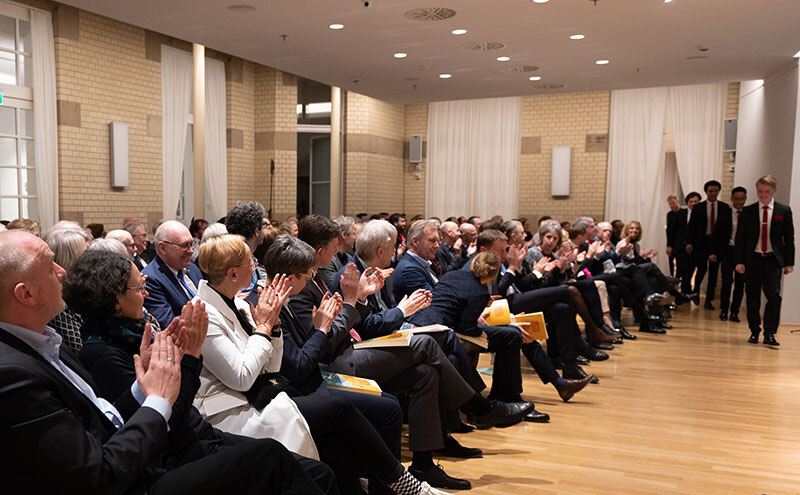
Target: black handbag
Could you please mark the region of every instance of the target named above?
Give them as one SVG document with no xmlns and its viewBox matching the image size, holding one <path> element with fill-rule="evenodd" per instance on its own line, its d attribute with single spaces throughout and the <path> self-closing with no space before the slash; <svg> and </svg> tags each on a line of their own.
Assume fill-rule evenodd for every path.
<svg viewBox="0 0 800 495">
<path fill-rule="evenodd" d="M 284 392 L 291 397 L 295 397 L 301 395 L 291 384 L 287 379 L 278 373 L 266 373 L 258 376 L 250 389 L 244 393 L 247 399 L 256 409 L 260 410 L 267 406 L 279 393 Z"/>
</svg>

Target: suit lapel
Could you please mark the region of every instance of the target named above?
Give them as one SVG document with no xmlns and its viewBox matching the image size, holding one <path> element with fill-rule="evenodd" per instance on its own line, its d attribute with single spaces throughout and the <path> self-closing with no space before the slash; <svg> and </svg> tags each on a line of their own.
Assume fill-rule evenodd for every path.
<svg viewBox="0 0 800 495">
<path fill-rule="evenodd" d="M 168 287 L 173 293 L 173 298 L 178 294 L 182 297 L 175 300 L 180 300 L 184 299 L 188 302 L 187 296 L 179 282 L 168 266 L 160 258 L 156 257 L 157 267 L 165 279 L 169 281 Z"/>
</svg>

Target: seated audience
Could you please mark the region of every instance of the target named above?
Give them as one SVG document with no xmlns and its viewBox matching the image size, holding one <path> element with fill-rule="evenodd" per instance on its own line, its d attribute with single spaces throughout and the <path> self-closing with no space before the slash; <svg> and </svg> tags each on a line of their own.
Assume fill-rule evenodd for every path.
<svg viewBox="0 0 800 495">
<path fill-rule="evenodd" d="M 352 217 L 340 216 L 333 219 L 339 228 L 338 248 L 328 264 L 319 268 L 319 274 L 327 286 L 331 286 L 334 280 L 334 276 L 341 268 L 347 264 L 350 253 L 351 255 L 355 244 L 356 236 L 354 225 L 356 223 Z"/>
<path fill-rule="evenodd" d="M 106 233 L 103 224 L 95 223 L 90 223 L 92 224 L 87 224 L 86 228 L 90 231 L 94 239 L 104 238 Z"/>
<path fill-rule="evenodd" d="M 428 220 L 421 220 L 411 224 L 408 234 L 408 242 L 406 254 L 397 265 L 392 277 L 393 293 L 396 300 L 400 300 L 405 296 L 409 296 L 418 289 L 423 289 L 431 291 L 442 275 L 442 267 L 436 259 L 436 254 L 439 248 L 439 232 L 435 222 Z"/>
<path fill-rule="evenodd" d="M 440 229 L 441 235 L 441 243 L 436 254 L 436 258 L 441 268 L 443 273 L 459 269 L 463 266 L 467 258 L 466 254 L 469 244 L 464 244 L 459 233 L 459 229 L 457 224 L 451 221 L 447 221 L 442 224 Z"/>
<path fill-rule="evenodd" d="M 11 221 L 6 227 L 7 230 L 21 230 L 29 232 L 37 236 L 39 235 L 39 223 L 33 220 L 27 219 L 18 218 Z"/>
<path fill-rule="evenodd" d="M 136 250 L 136 254 L 134 258 L 134 262 L 141 271 L 155 258 L 155 250 L 153 245 L 148 242 L 146 230 L 142 223 L 131 223 L 124 224 L 124 229 L 130 233 L 133 239 Z"/>
<path fill-rule="evenodd" d="M 30 233 L 0 233 L 0 270 L 4 275 L 0 280 L 0 402 L 5 405 L 0 420 L 0 431 L 5 445 L 2 466 L 6 486 L 15 492 L 52 493 L 212 494 L 231 491 L 245 493 L 323 493 L 285 448 L 270 440 L 252 441 L 173 469 L 165 470 L 155 462 L 169 445 L 168 422 L 173 414 L 180 415 L 173 407 L 180 394 L 183 347 L 175 345 L 171 336 L 158 334 L 149 348 L 149 358 L 135 357 L 136 378 L 113 404 L 99 396 L 90 375 L 69 352 L 60 352 L 61 337 L 46 325 L 63 307 L 63 300 L 52 295 L 60 293 L 64 270 L 53 262 L 53 254 L 44 242 Z"/>
<path fill-rule="evenodd" d="M 191 256 L 193 252 L 193 241 L 188 229 L 179 222 L 172 220 L 162 223 L 158 228 L 154 237 L 157 253 L 156 258 L 141 272 L 148 277 L 146 283 L 148 295 L 145 300 L 144 304 L 146 308 L 158 321 L 161 327 L 165 329 L 173 318 L 179 315 L 182 307 L 196 295 L 198 285 L 202 277 L 199 269 L 191 263 Z"/>
<path fill-rule="evenodd" d="M 106 234 L 105 239 L 111 239 L 116 240 L 122 243 L 126 249 L 128 255 L 135 264 L 136 247 L 132 236 L 129 232 L 125 230 L 118 229 L 110 231 Z"/>
<path fill-rule="evenodd" d="M 194 249 L 195 251 L 192 257 L 192 262 L 196 261 L 197 256 L 199 247 L 204 231 L 208 226 L 209 222 L 202 218 L 198 219 L 193 218 L 190 224 L 189 229 L 190 233 L 193 237 Z"/>
</svg>

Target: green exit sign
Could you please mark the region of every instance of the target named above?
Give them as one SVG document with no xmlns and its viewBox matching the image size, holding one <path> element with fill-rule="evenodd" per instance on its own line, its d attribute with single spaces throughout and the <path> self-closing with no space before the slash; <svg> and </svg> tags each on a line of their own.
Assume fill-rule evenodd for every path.
<svg viewBox="0 0 800 495">
<path fill-rule="evenodd" d="M 0 92 L 0 105 L 4 104 L 3 103 L 3 94 L 4 93 Z"/>
</svg>

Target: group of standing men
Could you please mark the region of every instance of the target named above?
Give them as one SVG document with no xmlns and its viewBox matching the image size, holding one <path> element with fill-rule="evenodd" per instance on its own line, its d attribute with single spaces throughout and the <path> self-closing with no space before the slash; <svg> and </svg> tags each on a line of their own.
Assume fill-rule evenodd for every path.
<svg viewBox="0 0 800 495">
<path fill-rule="evenodd" d="M 748 342 L 757 343 L 762 329 L 760 311 L 760 295 L 762 290 L 766 298 L 763 327 L 765 345 L 779 345 L 775 337 L 780 319 L 781 296 L 780 291 L 781 275 L 792 273 L 794 263 L 794 230 L 790 206 L 776 203 L 773 196 L 778 186 L 775 178 L 767 174 L 756 182 L 758 201 L 746 206 L 747 190 L 743 187 L 734 187 L 731 192 L 731 205 L 717 199 L 722 185 L 714 179 L 704 184 L 705 201 L 698 192 L 691 192 L 685 197 L 687 208 L 681 208 L 675 195 L 667 198 L 670 209 L 667 215 L 667 252 L 670 263 L 670 274 L 681 277 L 682 292 L 699 294 L 703 280 L 708 273 L 708 279 L 704 309 L 713 310 L 718 275 L 721 268 L 720 320 L 739 322 L 739 307 L 746 291 L 747 320 L 751 335 Z M 699 295 L 692 301 L 699 305 Z M 692 288 L 692 274 L 695 282 Z"/>
</svg>

